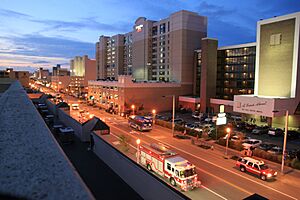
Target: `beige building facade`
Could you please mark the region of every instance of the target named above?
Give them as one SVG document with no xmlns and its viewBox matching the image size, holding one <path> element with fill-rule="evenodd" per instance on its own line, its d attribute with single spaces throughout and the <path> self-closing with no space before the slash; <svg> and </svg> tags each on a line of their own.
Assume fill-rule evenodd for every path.
<svg viewBox="0 0 300 200">
<path fill-rule="evenodd" d="M 73 59 L 70 62 L 70 78 L 69 91 L 75 95 L 78 96 L 82 95 L 82 93 L 87 93 L 88 81 L 97 79 L 97 75 L 96 60 L 90 59 L 89 59 L 87 55 L 83 55 L 85 56 L 77 56 Z"/>
<path fill-rule="evenodd" d="M 140 17 L 135 21 L 132 32 L 116 35 L 111 37 L 101 36 L 96 45 L 96 59 L 99 79 L 104 79 L 117 80 L 118 75 L 132 75 L 135 80 L 140 81 L 150 81 L 175 82 L 185 84 L 192 86 L 193 72 L 194 72 L 193 63 L 194 50 L 201 48 L 201 38 L 207 37 L 207 18 L 199 15 L 196 13 L 183 10 L 172 14 L 168 18 L 157 21 L 149 20 L 144 17 Z"/>
</svg>

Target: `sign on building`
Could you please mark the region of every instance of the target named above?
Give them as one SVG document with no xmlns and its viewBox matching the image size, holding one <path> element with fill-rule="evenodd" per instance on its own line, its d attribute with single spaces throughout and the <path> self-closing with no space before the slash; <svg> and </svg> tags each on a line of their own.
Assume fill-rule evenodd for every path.
<svg viewBox="0 0 300 200">
<path fill-rule="evenodd" d="M 235 95 L 234 98 L 234 104 L 233 111 L 236 112 L 241 113 L 258 115 L 263 116 L 272 117 L 275 103 L 275 100 L 271 98 L 265 98 L 253 96 Z"/>
</svg>

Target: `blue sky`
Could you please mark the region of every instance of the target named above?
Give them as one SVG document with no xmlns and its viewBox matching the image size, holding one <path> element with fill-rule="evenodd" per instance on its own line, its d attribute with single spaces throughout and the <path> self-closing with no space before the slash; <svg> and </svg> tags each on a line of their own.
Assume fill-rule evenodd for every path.
<svg viewBox="0 0 300 200">
<path fill-rule="evenodd" d="M 294 0 L 205 0 L 153 0 L 149 1 L 143 0 L 132 0 L 128 1 L 116 0 L 50 0 L 46 1 L 36 0 L 1 0 L 0 9 L 0 68 L 11 67 L 22 70 L 32 70 L 38 67 L 51 67 L 56 64 L 61 64 L 67 67 L 69 66 L 69 61 L 73 56 L 87 54 L 90 58 L 95 58 L 95 45 L 100 35 L 111 35 L 131 31 L 134 22 L 138 17 L 143 16 L 149 19 L 158 20 L 167 17 L 171 13 L 183 9 L 193 11 L 208 17 L 208 36 L 219 39 L 219 46 L 251 42 L 255 42 L 256 24 L 258 20 L 300 11 L 300 0 Z"/>
</svg>

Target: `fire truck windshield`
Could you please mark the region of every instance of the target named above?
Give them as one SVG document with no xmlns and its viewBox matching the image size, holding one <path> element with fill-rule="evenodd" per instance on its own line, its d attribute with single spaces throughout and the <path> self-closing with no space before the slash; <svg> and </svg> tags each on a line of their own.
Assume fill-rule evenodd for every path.
<svg viewBox="0 0 300 200">
<path fill-rule="evenodd" d="M 196 174 L 195 169 L 196 168 L 190 168 L 192 169 L 183 170 L 185 171 L 180 171 L 180 177 L 182 178 L 186 178 Z"/>
</svg>

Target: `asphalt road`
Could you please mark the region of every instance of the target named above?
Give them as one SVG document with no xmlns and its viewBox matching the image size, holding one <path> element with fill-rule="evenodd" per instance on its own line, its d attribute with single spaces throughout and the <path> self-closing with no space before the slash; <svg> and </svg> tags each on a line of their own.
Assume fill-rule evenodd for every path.
<svg viewBox="0 0 300 200">
<path fill-rule="evenodd" d="M 186 192 L 186 195 L 193 199 L 242 199 L 252 194 L 257 193 L 270 199 L 299 199 L 299 194 L 300 186 L 299 182 L 300 178 L 300 173 L 297 171 L 292 171 L 288 174 L 282 175 L 280 173 L 275 181 L 263 181 L 256 177 L 250 174 L 246 174 L 241 172 L 235 168 L 235 161 L 228 159 L 224 159 L 223 152 L 216 150 L 215 151 L 203 149 L 191 144 L 190 140 L 181 140 L 173 138 L 170 130 L 156 125 L 153 130 L 149 132 L 141 133 L 137 131 L 133 131 L 128 125 L 126 120 L 118 116 L 114 116 L 96 108 L 81 104 L 79 109 L 84 109 L 95 115 L 110 124 L 112 135 L 108 137 L 115 137 L 117 142 L 117 137 L 121 135 L 125 135 L 129 137 L 133 148 L 137 137 L 141 139 L 142 143 L 155 143 L 160 142 L 166 144 L 182 156 L 191 162 L 196 165 L 199 178 L 203 185 L 203 187 L 192 191 Z M 281 167 L 277 163 L 269 163 L 277 170 Z M 71 111 L 71 115 L 78 118 L 78 111 Z M 72 97 L 65 97 L 71 103 L 77 100 Z"/>
</svg>

